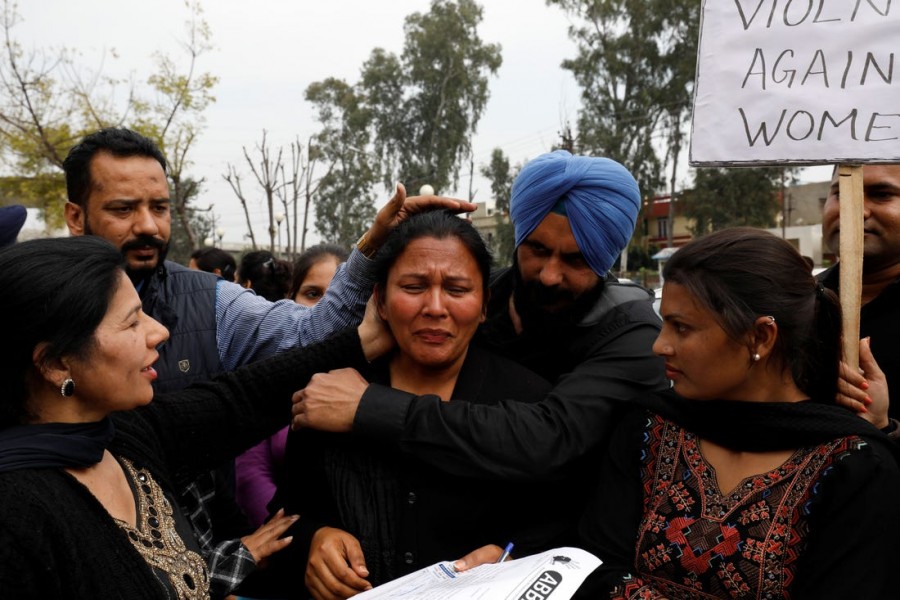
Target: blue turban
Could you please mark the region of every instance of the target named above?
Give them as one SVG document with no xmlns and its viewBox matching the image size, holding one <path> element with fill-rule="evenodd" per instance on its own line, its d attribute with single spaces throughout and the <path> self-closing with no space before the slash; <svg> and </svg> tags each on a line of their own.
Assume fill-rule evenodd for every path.
<svg viewBox="0 0 900 600">
<path fill-rule="evenodd" d="M 583 156 L 574 156 L 563 149 L 540 156 L 526 164 L 514 182 L 511 191 L 510 216 L 515 228 L 515 243 L 517 248 L 552 210 L 567 217 L 578 246 L 592 270 L 601 276 L 609 270 L 632 236 L 641 200 L 637 182 L 625 167 L 612 159 Z"/>
</svg>

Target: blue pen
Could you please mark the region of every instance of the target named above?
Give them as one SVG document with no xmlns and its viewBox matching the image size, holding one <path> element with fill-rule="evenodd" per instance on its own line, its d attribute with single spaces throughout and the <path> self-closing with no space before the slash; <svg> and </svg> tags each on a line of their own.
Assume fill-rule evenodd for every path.
<svg viewBox="0 0 900 600">
<path fill-rule="evenodd" d="M 513 549 L 514 545 L 511 541 L 506 546 L 498 560 L 495 562 L 501 563 L 507 559 Z"/>
</svg>

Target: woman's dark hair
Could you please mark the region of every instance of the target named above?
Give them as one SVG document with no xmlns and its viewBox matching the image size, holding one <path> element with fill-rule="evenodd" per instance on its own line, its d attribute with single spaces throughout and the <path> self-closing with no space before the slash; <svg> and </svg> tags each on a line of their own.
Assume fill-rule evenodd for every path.
<svg viewBox="0 0 900 600">
<path fill-rule="evenodd" d="M 243 285 L 250 280 L 250 287 L 259 295 L 273 302 L 279 300 L 285 299 L 290 286 L 291 266 L 289 262 L 276 259 L 272 253 L 267 251 L 254 251 L 246 254 L 242 257 L 237 274 L 239 284 Z"/>
<path fill-rule="evenodd" d="M 96 236 L 79 236 L 67 238 L 49 238 L 26 241 L 0 250 L 0 312 L 5 320 L 3 328 L 4 360 L 0 362 L 0 379 L 5 387 L 0 406 L 0 429 L 28 421 L 27 403 L 29 383 L 36 374 L 32 354 L 39 343 L 47 344 L 40 360 L 45 364 L 65 356 L 87 358 L 94 346 L 96 330 L 106 314 L 112 297 L 118 288 L 124 265 L 122 254 L 108 242 Z"/>
<path fill-rule="evenodd" d="M 195 260 L 198 268 L 203 271 L 213 273 L 218 269 L 222 278 L 228 281 L 234 281 L 236 269 L 236 262 L 234 257 L 231 253 L 219 248 L 211 247 L 205 247 L 194 251 L 189 257 Z"/>
<path fill-rule="evenodd" d="M 374 258 L 375 264 L 376 283 L 382 287 L 386 284 L 390 269 L 409 244 L 414 240 L 427 237 L 443 239 L 452 237 L 457 239 L 469 250 L 476 262 L 482 277 L 482 285 L 485 304 L 488 297 L 492 256 L 483 239 L 471 223 L 445 210 L 435 210 L 417 214 L 404 221 L 393 230 Z"/>
<path fill-rule="evenodd" d="M 292 283 L 287 297 L 293 299 L 297 294 L 310 269 L 316 264 L 327 257 L 334 257 L 338 263 L 342 263 L 346 261 L 349 255 L 348 250 L 343 247 L 336 244 L 323 243 L 311 247 L 307 249 L 297 257 L 293 266 Z"/>
<path fill-rule="evenodd" d="M 681 284 L 704 306 L 713 312 L 717 321 L 729 337 L 741 343 L 754 328 L 759 316 L 773 316 L 779 329 L 772 356 L 784 368 L 789 368 L 798 387 L 816 401 L 835 402 L 841 355 L 841 310 L 837 295 L 821 286 L 811 274 L 807 263 L 791 244 L 765 231 L 748 228 L 732 228 L 713 233 L 692 242 L 677 251 L 663 268 L 663 281 Z"/>
</svg>

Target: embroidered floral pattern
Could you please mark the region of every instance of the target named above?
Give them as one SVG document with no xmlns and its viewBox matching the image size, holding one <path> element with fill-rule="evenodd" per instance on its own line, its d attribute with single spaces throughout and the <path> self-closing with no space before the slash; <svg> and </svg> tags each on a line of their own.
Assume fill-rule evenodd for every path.
<svg viewBox="0 0 900 600">
<path fill-rule="evenodd" d="M 643 514 L 636 551 L 637 573 L 614 592 L 613 598 L 667 598 L 671 600 L 718 598 L 789 598 L 798 558 L 803 550 L 808 531 L 807 512 L 814 485 L 836 460 L 858 446 L 857 438 L 847 438 L 814 447 L 800 449 L 778 468 L 746 479 L 725 495 L 718 488 L 714 470 L 702 457 L 697 437 L 658 416 L 650 416 L 646 426 L 642 459 Z"/>
</svg>

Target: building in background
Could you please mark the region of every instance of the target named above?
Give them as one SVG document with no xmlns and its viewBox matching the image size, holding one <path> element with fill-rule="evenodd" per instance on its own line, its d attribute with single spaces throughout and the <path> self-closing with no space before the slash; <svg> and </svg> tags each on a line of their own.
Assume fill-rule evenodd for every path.
<svg viewBox="0 0 900 600">
<path fill-rule="evenodd" d="M 680 247 L 692 239 L 692 235 L 689 229 L 691 222 L 678 212 L 678 198 L 673 202 L 671 196 L 665 195 L 646 199 L 645 198 L 640 223 L 645 239 L 645 247 L 654 246 L 660 248 L 669 247 L 670 238 L 672 247 Z"/>
<path fill-rule="evenodd" d="M 823 207 L 829 193 L 831 181 L 824 181 L 791 186 L 786 189 L 782 205 L 782 212 L 777 216 L 778 223 L 777 227 L 766 230 L 786 240 L 796 247 L 801 254 L 812 259 L 815 268 L 819 268 L 833 264 L 835 257 L 824 242 L 821 229 Z"/>
<path fill-rule="evenodd" d="M 831 265 L 835 258 L 824 243 L 821 232 L 822 210 L 830 189 L 831 181 L 825 181 L 791 186 L 785 190 L 781 211 L 776 218 L 777 226 L 766 230 L 792 243 L 801 254 L 812 259 L 815 266 L 819 267 Z M 661 266 L 671 255 L 672 251 L 669 247 L 669 228 L 671 227 L 671 244 L 673 248 L 681 247 L 693 238 L 690 228 L 693 223 L 678 212 L 678 199 L 672 204 L 669 196 L 659 196 L 645 201 L 641 217 L 644 248 L 654 247 L 660 249 L 652 256 Z M 671 219 L 669 214 L 670 204 L 673 211 Z"/>
<path fill-rule="evenodd" d="M 486 202 L 475 202 L 476 210 L 469 214 L 468 216 L 474 227 L 482 236 L 493 254 L 496 255 L 498 251 L 497 229 L 499 212 L 495 209 L 487 206 Z M 502 222 L 509 223 L 508 215 L 502 215 Z"/>
</svg>

